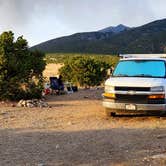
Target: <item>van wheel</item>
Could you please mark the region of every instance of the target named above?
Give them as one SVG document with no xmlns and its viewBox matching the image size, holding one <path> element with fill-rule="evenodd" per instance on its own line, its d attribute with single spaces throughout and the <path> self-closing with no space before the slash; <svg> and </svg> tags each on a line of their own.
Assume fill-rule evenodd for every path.
<svg viewBox="0 0 166 166">
<path fill-rule="evenodd" d="M 106 108 L 105 111 L 106 116 L 109 117 L 113 117 L 117 114 L 114 112 L 112 112 L 113 110 Z"/>
</svg>

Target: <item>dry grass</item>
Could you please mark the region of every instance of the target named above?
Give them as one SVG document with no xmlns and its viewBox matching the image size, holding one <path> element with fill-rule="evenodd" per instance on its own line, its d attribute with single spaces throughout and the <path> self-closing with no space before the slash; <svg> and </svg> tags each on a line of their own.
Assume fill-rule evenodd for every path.
<svg viewBox="0 0 166 166">
<path fill-rule="evenodd" d="M 46 77 L 46 79 L 49 79 L 49 77 L 56 76 L 59 74 L 58 71 L 63 65 L 61 64 L 56 64 L 50 63 L 52 64 L 47 64 L 45 69 L 43 73 L 44 77 Z"/>
</svg>

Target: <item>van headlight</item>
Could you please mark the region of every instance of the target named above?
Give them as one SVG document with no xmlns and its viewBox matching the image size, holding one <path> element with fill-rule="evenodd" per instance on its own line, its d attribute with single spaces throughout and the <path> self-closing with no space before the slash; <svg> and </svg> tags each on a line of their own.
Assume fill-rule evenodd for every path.
<svg viewBox="0 0 166 166">
<path fill-rule="evenodd" d="M 154 92 L 163 92 L 164 91 L 164 87 L 162 86 L 158 86 L 154 87 L 151 87 L 151 91 Z"/>
<path fill-rule="evenodd" d="M 105 85 L 105 90 L 104 88 L 105 92 L 107 92 L 114 91 L 114 87 L 109 85 Z"/>
</svg>

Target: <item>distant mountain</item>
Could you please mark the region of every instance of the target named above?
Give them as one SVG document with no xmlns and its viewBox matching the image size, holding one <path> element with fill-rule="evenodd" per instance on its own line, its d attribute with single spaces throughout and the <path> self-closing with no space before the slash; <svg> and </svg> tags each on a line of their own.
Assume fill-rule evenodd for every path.
<svg viewBox="0 0 166 166">
<path fill-rule="evenodd" d="M 109 32 L 116 33 L 117 34 L 124 31 L 131 29 L 131 28 L 126 26 L 122 24 L 117 25 L 119 26 L 113 26 L 105 28 L 99 31 L 100 32 L 106 33 Z"/>
<path fill-rule="evenodd" d="M 144 25 L 139 27 L 134 28 L 130 28 L 121 24 L 115 27 L 110 27 L 94 32 L 89 32 L 77 33 L 72 35 L 54 39 L 45 42 L 37 45 L 30 49 L 38 49 L 45 52 L 54 53 L 58 52 L 65 53 L 97 53 L 108 54 L 131 53 L 162 53 L 166 48 L 166 19 L 162 20 L 158 20 Z"/>
</svg>

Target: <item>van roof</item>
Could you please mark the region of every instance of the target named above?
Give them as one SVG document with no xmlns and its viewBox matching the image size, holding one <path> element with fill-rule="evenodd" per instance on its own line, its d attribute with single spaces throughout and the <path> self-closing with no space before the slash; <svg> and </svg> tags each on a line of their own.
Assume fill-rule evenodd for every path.
<svg viewBox="0 0 166 166">
<path fill-rule="evenodd" d="M 124 59 L 129 58 L 166 58 L 166 54 L 120 54 L 119 56 Z"/>
<path fill-rule="evenodd" d="M 118 56 L 122 57 L 121 58 L 121 60 L 162 60 L 166 61 L 166 54 L 122 54 Z"/>
<path fill-rule="evenodd" d="M 126 58 L 124 59 L 120 59 L 120 61 L 124 61 L 133 60 L 159 60 L 166 61 L 166 59 L 164 58 Z"/>
</svg>

